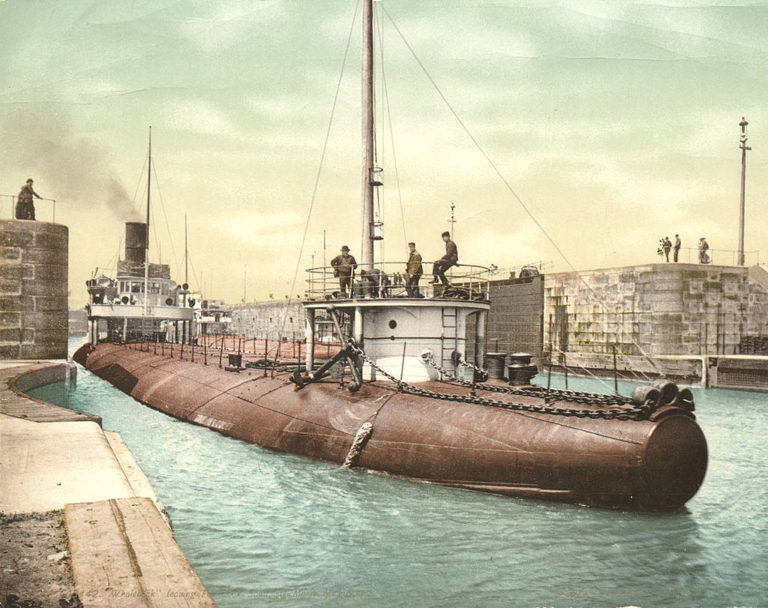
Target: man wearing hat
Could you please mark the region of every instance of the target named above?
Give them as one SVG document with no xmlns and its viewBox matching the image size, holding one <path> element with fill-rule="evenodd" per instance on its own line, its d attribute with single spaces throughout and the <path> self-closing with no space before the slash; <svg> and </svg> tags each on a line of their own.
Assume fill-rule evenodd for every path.
<svg viewBox="0 0 768 608">
<path fill-rule="evenodd" d="M 409 252 L 409 258 L 406 267 L 407 279 L 406 290 L 409 297 L 419 297 L 419 280 L 423 274 L 422 257 L 416 249 L 414 242 L 408 242 Z"/>
<path fill-rule="evenodd" d="M 35 220 L 35 211 L 33 201 L 33 196 L 42 199 L 33 189 L 33 179 L 29 178 L 21 188 L 19 193 L 15 210 L 16 219 Z"/>
<path fill-rule="evenodd" d="M 436 284 L 441 281 L 444 285 L 448 285 L 448 281 L 445 275 L 445 271 L 457 264 L 458 259 L 457 248 L 456 244 L 450 239 L 450 235 L 447 231 L 442 233 L 441 237 L 445 243 L 446 252 L 444 256 L 438 260 L 433 265 L 433 273 L 434 279 L 429 284 Z"/>
<path fill-rule="evenodd" d="M 350 294 L 350 286 L 353 273 L 357 267 L 357 263 L 354 257 L 350 255 L 348 246 L 345 245 L 341 247 L 341 254 L 331 260 L 331 265 L 334 269 L 334 276 L 339 277 L 340 291 L 345 298 Z"/>
</svg>

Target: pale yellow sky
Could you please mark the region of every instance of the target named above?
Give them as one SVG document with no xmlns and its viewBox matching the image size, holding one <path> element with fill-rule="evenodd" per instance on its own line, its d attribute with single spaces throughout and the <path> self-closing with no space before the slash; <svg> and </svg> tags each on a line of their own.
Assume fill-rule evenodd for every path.
<svg viewBox="0 0 768 608">
<path fill-rule="evenodd" d="M 653 262 L 658 238 L 680 232 L 686 248 L 705 235 L 714 249 L 736 250 L 740 168 L 738 121 L 745 115 L 749 123 L 746 248 L 768 258 L 766 191 L 768 4 L 728 2 L 517 2 L 501 0 L 385 0 L 382 4 L 465 125 L 568 259 L 563 260 L 470 140 L 409 53 L 386 15 L 381 18 L 386 93 L 380 76 L 378 96 L 379 149 L 385 185 L 381 210 L 385 224 L 384 259 L 402 259 L 406 240 L 415 240 L 425 259 L 439 258 L 452 202 L 456 205 L 456 237 L 462 262 L 509 267 L 537 261 L 551 262 L 552 271 Z M 15 194 L 29 176 L 42 196 L 57 199 L 56 220 L 70 227 L 70 287 L 73 306 L 85 302 L 84 281 L 96 270 L 113 272 L 125 221 L 144 214 L 147 127 L 151 124 L 158 189 L 153 190 L 153 260 L 171 264 L 173 277 L 183 279 L 183 215 L 188 215 L 192 287 L 235 304 L 242 298 L 245 267 L 248 299 L 281 298 L 290 292 L 294 269 L 322 261 L 325 229 L 329 260 L 345 242 L 359 255 L 359 18 L 355 28 L 302 258 L 299 253 L 354 8 L 355 0 L 169 1 L 6 0 L 0 4 L 0 104 L 0 194 Z M 10 217 L 11 199 L 0 197 L 0 216 Z M 50 219 L 50 203 L 37 204 L 39 219 Z M 293 296 L 304 291 L 301 275 Z"/>
</svg>

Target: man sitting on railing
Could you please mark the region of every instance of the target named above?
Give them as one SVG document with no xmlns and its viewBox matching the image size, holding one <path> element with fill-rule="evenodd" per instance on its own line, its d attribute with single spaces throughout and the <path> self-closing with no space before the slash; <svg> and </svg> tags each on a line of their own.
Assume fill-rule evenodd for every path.
<svg viewBox="0 0 768 608">
<path fill-rule="evenodd" d="M 446 231 L 441 235 L 445 243 L 446 251 L 444 256 L 434 263 L 433 270 L 434 279 L 429 284 L 436 284 L 440 281 L 444 285 L 448 285 L 448 281 L 445 275 L 445 271 L 457 264 L 458 259 L 457 246 L 450 238 L 450 233 Z"/>
<path fill-rule="evenodd" d="M 29 220 L 35 220 L 35 211 L 33 201 L 33 196 L 42 199 L 33 189 L 33 179 L 29 178 L 21 188 L 19 193 L 15 210 L 16 219 Z"/>
</svg>

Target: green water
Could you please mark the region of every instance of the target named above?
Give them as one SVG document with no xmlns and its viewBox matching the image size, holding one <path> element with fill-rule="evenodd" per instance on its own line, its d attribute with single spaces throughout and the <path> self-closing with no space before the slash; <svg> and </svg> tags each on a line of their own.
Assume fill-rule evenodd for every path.
<svg viewBox="0 0 768 608">
<path fill-rule="evenodd" d="M 761 393 L 695 389 L 696 414 L 709 442 L 710 462 L 704 485 L 681 514 L 645 514 L 548 503 L 440 487 L 346 469 L 265 450 L 174 419 L 137 403 L 79 366 L 77 390 L 71 392 L 54 385 L 35 390 L 34 396 L 100 415 L 106 429 L 119 431 L 169 512 L 177 540 L 208 590 L 221 607 L 284 606 L 393 606 L 616 607 L 768 606 L 768 397 Z M 604 384 L 572 378 L 569 387 L 605 390 Z"/>
</svg>

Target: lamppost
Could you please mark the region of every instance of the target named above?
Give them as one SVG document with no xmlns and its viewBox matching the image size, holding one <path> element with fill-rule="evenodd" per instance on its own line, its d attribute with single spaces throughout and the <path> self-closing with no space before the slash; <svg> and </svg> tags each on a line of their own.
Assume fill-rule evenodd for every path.
<svg viewBox="0 0 768 608">
<path fill-rule="evenodd" d="M 745 207 L 745 184 L 746 162 L 746 152 L 752 148 L 746 146 L 747 138 L 747 127 L 748 123 L 743 116 L 739 125 L 741 129 L 740 142 L 740 148 L 742 152 L 741 161 L 741 189 L 739 213 L 739 227 L 738 250 L 738 260 L 737 264 L 740 266 L 745 266 L 744 239 Z"/>
</svg>

